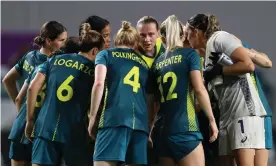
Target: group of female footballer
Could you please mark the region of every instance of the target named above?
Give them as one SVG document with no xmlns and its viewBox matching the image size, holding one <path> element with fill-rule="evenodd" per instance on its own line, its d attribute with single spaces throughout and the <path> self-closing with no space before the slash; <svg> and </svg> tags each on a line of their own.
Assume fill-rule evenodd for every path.
<svg viewBox="0 0 276 166">
<path fill-rule="evenodd" d="M 34 166 L 45 165 L 59 165 L 64 161 L 67 166 L 106 166 L 129 165 L 194 166 L 214 165 L 229 166 L 266 166 L 268 161 L 268 153 L 272 146 L 272 128 L 271 119 L 272 113 L 255 69 L 255 64 L 265 69 L 273 66 L 266 54 L 257 51 L 232 34 L 222 31 L 215 15 L 195 14 L 183 25 L 174 14 L 170 16 L 160 24 L 151 16 L 141 17 L 135 28 L 124 20 L 114 39 L 114 48 L 110 48 L 111 25 L 107 20 L 95 15 L 87 18 L 80 24 L 78 37 L 67 37 L 67 29 L 58 21 L 50 21 L 43 24 L 39 35 L 33 42 L 39 46 L 39 50 L 33 50 L 25 54 L 3 79 L 4 85 L 10 97 L 15 103 L 18 113 L 9 136 L 11 143 L 9 154 L 12 166 L 23 166 L 30 163 Z"/>
</svg>

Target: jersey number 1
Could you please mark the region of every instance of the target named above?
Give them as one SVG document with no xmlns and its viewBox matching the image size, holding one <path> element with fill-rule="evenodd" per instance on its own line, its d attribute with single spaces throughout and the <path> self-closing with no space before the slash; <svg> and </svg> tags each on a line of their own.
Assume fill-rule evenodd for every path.
<svg viewBox="0 0 276 166">
<path fill-rule="evenodd" d="M 134 66 L 128 73 L 124 78 L 123 81 L 123 83 L 129 85 L 133 87 L 133 92 L 137 93 L 139 88 L 140 88 L 139 77 L 139 68 L 136 66 Z M 133 77 L 133 80 L 130 79 Z"/>
<path fill-rule="evenodd" d="M 70 83 L 74 78 L 71 74 L 59 87 L 57 90 L 57 97 L 60 101 L 65 102 L 69 101 L 73 96 L 73 88 L 69 85 Z"/>
</svg>

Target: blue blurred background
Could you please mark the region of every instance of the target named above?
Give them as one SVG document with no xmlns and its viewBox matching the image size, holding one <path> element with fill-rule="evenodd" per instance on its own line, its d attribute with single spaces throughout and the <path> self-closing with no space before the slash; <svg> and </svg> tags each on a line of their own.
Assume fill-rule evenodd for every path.
<svg viewBox="0 0 276 166">
<path fill-rule="evenodd" d="M 234 34 L 242 40 L 246 42 L 257 50 L 265 52 L 274 63 L 276 59 L 275 52 L 275 36 L 274 31 L 276 28 L 275 15 L 276 17 L 276 2 L 184 2 L 147 2 L 143 1 L 137 2 L 58 2 L 51 1 L 45 2 L 38 2 L 30 1 L 28 2 L 1 2 L 1 79 L 17 61 L 20 57 L 24 55 L 28 50 L 33 49 L 32 42 L 33 38 L 38 35 L 42 24 L 48 21 L 55 20 L 60 22 L 65 25 L 69 32 L 69 36 L 74 36 L 78 35 L 78 27 L 81 21 L 90 15 L 98 15 L 109 20 L 114 34 L 120 27 L 123 20 L 130 21 L 134 27 L 141 16 L 150 15 L 156 18 L 160 23 L 173 13 L 184 23 L 191 16 L 198 13 L 211 13 L 217 16 L 223 29 Z M 16 116 L 15 106 L 9 99 L 5 91 L 3 86 L 1 86 L 1 144 L 2 164 L 9 165 L 8 155 L 9 143 L 7 139 L 12 123 Z M 276 107 L 276 86 L 275 88 L 276 79 L 275 75 L 276 69 L 263 69 L 257 68 L 261 78 L 265 91 L 273 111 Z M 272 150 L 269 158 L 270 166 L 276 165 L 276 153 Z M 273 116 L 274 141 L 276 137 L 276 118 Z"/>
</svg>

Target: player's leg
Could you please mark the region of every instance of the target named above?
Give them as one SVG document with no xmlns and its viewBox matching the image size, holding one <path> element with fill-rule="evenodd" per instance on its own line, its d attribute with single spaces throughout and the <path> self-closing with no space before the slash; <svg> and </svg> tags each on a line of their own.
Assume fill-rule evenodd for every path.
<svg viewBox="0 0 276 166">
<path fill-rule="evenodd" d="M 245 166 L 254 165 L 254 158 L 255 150 L 253 149 L 249 149 L 249 148 L 247 149 L 240 149 L 234 150 L 236 165 L 239 166 Z"/>
<path fill-rule="evenodd" d="M 120 162 L 125 162 L 126 153 L 127 151 L 127 147 L 129 143 L 131 134 L 129 128 L 125 127 L 115 127 L 111 128 L 107 128 L 101 129 L 99 130 L 97 135 L 93 158 L 94 160 L 94 166 L 95 166 L 117 165 L 119 161 Z"/>
<path fill-rule="evenodd" d="M 19 161 L 12 159 L 11 160 L 11 166 L 25 166 L 25 161 Z"/>
<path fill-rule="evenodd" d="M 129 165 L 134 165 L 136 166 L 141 165 L 146 165 L 147 163 L 147 151 L 148 135 L 146 132 L 129 129 L 130 130 L 132 130 L 132 136 L 128 146 L 128 149 L 126 155 L 126 163 Z"/>
<path fill-rule="evenodd" d="M 265 143 L 265 147 L 262 149 L 257 149 L 255 152 L 255 156 L 254 165 L 257 166 L 267 166 L 268 164 L 268 162 L 269 150 L 272 149 L 272 122 L 271 117 L 266 117 L 262 118 L 264 121 L 265 138 L 263 141 L 260 137 L 259 143 L 260 142 L 264 141 Z"/>
<path fill-rule="evenodd" d="M 265 147 L 265 139 L 264 126 L 264 122 L 263 118 L 255 116 L 247 116 L 249 117 L 244 117 L 233 120 L 233 121 L 229 126 L 229 130 L 228 130 L 231 142 L 231 148 L 233 151 L 235 158 L 235 159 L 237 166 L 241 166 L 254 165 L 255 151 L 255 149 L 261 149 Z"/>
<path fill-rule="evenodd" d="M 203 147 L 201 141 L 197 140 L 199 141 L 187 141 L 187 146 L 186 150 L 188 150 L 191 152 L 186 155 L 180 160 L 178 161 L 178 165 L 181 166 L 187 166 L 185 165 L 194 166 L 205 166 L 205 160 Z"/>
<path fill-rule="evenodd" d="M 267 166 L 268 164 L 268 162 L 269 150 L 265 149 L 258 149 L 260 150 L 255 150 L 254 166 Z"/>
</svg>

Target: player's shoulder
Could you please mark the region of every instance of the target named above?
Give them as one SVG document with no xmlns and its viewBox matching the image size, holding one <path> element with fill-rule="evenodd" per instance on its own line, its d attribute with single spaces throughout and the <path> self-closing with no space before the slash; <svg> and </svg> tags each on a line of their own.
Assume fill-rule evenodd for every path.
<svg viewBox="0 0 276 166">
<path fill-rule="evenodd" d="M 105 50 L 108 52 L 132 52 L 136 53 L 133 49 L 129 48 L 110 48 Z"/>
<path fill-rule="evenodd" d="M 39 54 L 39 50 L 31 50 L 29 51 L 24 55 L 25 59 L 30 58 L 32 58 L 38 54 Z"/>
<path fill-rule="evenodd" d="M 212 42 L 224 42 L 228 40 L 233 38 L 234 36 L 228 32 L 224 31 L 219 31 L 215 32 L 210 38 L 209 41 Z"/>
<path fill-rule="evenodd" d="M 218 39 L 225 38 L 226 36 L 230 36 L 231 34 L 225 31 L 217 31 L 213 33 L 208 40 L 208 42 L 213 42 Z"/>
<path fill-rule="evenodd" d="M 175 55 L 190 56 L 196 54 L 197 54 L 195 50 L 192 48 L 178 48 L 174 53 Z"/>
</svg>

